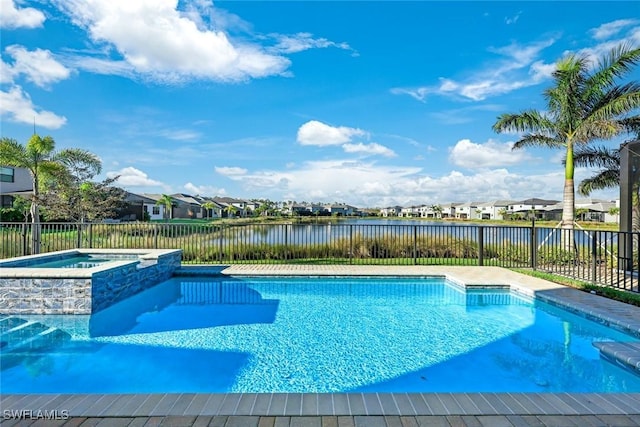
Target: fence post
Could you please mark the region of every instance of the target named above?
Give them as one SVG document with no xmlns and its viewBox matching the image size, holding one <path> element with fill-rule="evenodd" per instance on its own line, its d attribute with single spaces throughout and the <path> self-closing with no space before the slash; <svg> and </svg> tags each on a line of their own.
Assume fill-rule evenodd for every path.
<svg viewBox="0 0 640 427">
<path fill-rule="evenodd" d="M 223 244 L 224 230 L 224 226 L 221 224 L 219 227 L 219 256 L 218 254 L 219 263 L 222 263 L 223 257 Z"/>
<path fill-rule="evenodd" d="M 89 223 L 88 226 L 88 246 L 89 248 L 93 248 L 93 244 L 92 239 L 93 235 L 92 230 L 93 223 Z"/>
<path fill-rule="evenodd" d="M 153 228 L 154 238 L 154 249 L 157 249 L 158 247 L 158 223 L 154 224 L 154 230 Z"/>
<path fill-rule="evenodd" d="M 414 235 L 413 244 L 413 251 L 414 265 L 417 265 L 417 225 L 414 225 L 413 227 Z"/>
<path fill-rule="evenodd" d="M 24 223 L 22 225 L 22 255 L 25 256 L 27 255 L 27 225 L 28 224 Z"/>
<path fill-rule="evenodd" d="M 353 224 L 350 224 L 349 227 L 349 263 L 352 264 L 353 262 Z"/>
<path fill-rule="evenodd" d="M 532 219 L 531 234 L 531 239 L 530 237 L 531 245 L 530 249 L 531 257 L 530 264 L 532 269 L 536 271 L 537 265 L 537 236 L 535 224 L 535 219 L 536 218 Z"/>
<path fill-rule="evenodd" d="M 82 223 L 80 222 L 78 223 L 77 224 L 77 243 L 76 248 L 81 248 L 82 246 Z"/>
<path fill-rule="evenodd" d="M 598 239 L 598 232 L 594 230 L 593 234 L 594 233 L 592 240 L 591 254 L 592 260 L 592 264 L 591 279 L 592 283 L 596 283 L 597 275 L 597 269 L 598 261 L 597 257 Z"/>
<path fill-rule="evenodd" d="M 478 265 L 483 267 L 484 263 L 484 226 L 478 226 Z"/>
</svg>

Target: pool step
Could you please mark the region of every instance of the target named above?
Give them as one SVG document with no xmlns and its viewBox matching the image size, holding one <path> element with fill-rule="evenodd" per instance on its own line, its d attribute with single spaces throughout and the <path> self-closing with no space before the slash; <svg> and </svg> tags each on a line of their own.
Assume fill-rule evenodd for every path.
<svg viewBox="0 0 640 427">
<path fill-rule="evenodd" d="M 601 356 L 640 375 L 640 342 L 596 342 L 592 344 L 600 350 Z"/>
<path fill-rule="evenodd" d="M 11 322 L 16 324 L 13 328 L 4 328 L 0 334 L 0 347 L 4 355 L 16 351 L 33 351 L 56 346 L 64 340 L 70 338 L 69 334 L 59 329 L 45 325 L 39 322 L 31 321 L 19 318 Z"/>
<path fill-rule="evenodd" d="M 10 316 L 4 316 L 0 321 L 0 335 L 5 333 L 10 330 L 15 328 L 18 326 L 28 322 L 27 320 L 18 317 Z"/>
</svg>

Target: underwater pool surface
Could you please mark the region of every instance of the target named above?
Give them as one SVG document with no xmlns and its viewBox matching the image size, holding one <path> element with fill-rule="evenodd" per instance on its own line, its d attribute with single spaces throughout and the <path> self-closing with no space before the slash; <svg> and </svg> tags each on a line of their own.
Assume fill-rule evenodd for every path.
<svg viewBox="0 0 640 427">
<path fill-rule="evenodd" d="M 440 278 L 219 277 L 176 277 L 90 316 L 0 316 L 1 386 L 3 393 L 156 393 L 185 392 L 640 392 L 640 376 L 600 357 L 593 341 L 638 341 L 633 337 L 557 308 L 501 289 L 467 291 Z"/>
</svg>

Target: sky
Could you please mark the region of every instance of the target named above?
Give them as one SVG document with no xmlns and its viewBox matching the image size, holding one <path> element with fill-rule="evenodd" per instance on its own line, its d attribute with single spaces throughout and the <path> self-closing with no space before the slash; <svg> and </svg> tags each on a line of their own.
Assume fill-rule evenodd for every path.
<svg viewBox="0 0 640 427">
<path fill-rule="evenodd" d="M 245 1 L 171 0 L 0 0 L 0 135 L 26 143 L 33 133 L 53 136 L 57 148 L 83 148 L 101 158 L 104 171 L 96 179 L 118 176 L 117 185 L 136 193 L 181 193 L 279 201 L 346 203 L 360 208 L 536 198 L 562 200 L 564 174 L 562 150 L 535 148 L 511 150 L 519 134 L 496 134 L 491 128 L 500 114 L 545 108 L 544 90 L 549 87 L 555 62 L 568 53 L 597 59 L 622 42 L 640 47 L 640 6 L 638 2 L 556 1 Z M 592 198 L 618 199 L 617 188 L 593 193 Z M 576 183 L 596 171 L 578 168 Z M 600 144 L 615 148 L 629 136 Z M 625 81 L 640 78 L 636 69 Z"/>
</svg>

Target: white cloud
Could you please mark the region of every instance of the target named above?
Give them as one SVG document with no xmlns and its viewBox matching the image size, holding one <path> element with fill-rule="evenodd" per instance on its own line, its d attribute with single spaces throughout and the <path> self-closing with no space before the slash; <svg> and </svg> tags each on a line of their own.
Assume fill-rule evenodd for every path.
<svg viewBox="0 0 640 427">
<path fill-rule="evenodd" d="M 225 195 L 226 193 L 225 189 L 212 186 L 202 185 L 199 186 L 189 182 L 184 185 L 184 189 L 190 194 L 197 195 L 212 197 L 219 195 L 220 196 Z"/>
<path fill-rule="evenodd" d="M 505 23 L 508 25 L 514 24 L 518 21 L 520 16 L 521 16 L 522 12 L 520 10 L 515 16 L 509 17 L 505 17 Z"/>
<path fill-rule="evenodd" d="M 13 65 L 5 64 L 6 71 L 9 71 L 14 79 L 20 75 L 25 75 L 28 80 L 40 87 L 47 87 L 53 83 L 66 79 L 70 76 L 71 71 L 55 59 L 49 50 L 37 49 L 33 51 L 29 51 L 22 46 L 16 45 L 10 45 L 5 48 L 5 52 L 14 59 Z"/>
<path fill-rule="evenodd" d="M 27 28 L 33 28 L 42 27 L 42 25 L 45 20 L 45 15 L 40 11 L 32 7 L 18 8 L 14 0 L 0 0 L 0 28 L 6 29 Z"/>
<path fill-rule="evenodd" d="M 435 112 L 429 113 L 429 116 L 435 118 L 442 124 L 453 125 L 468 123 L 474 121 L 472 114 L 477 111 L 502 112 L 506 109 L 503 105 L 495 104 L 482 104 L 478 105 L 472 105 L 467 107 L 461 108 L 444 110 L 440 109 Z"/>
<path fill-rule="evenodd" d="M 267 53 L 260 46 L 232 42 L 223 31 L 205 29 L 198 26 L 202 23 L 192 20 L 194 11 L 182 12 L 177 9 L 177 0 L 112 0 L 107 2 L 100 0 L 54 0 L 57 7 L 70 16 L 76 25 L 86 30 L 95 43 L 106 45 L 107 49 L 117 52 L 122 58 L 112 58 L 119 64 L 115 67 L 110 67 L 105 71 L 109 73 L 122 71 L 123 61 L 131 73 L 156 81 L 172 82 L 193 79 L 201 79 L 219 81 L 237 81 L 284 73 L 290 64 L 288 58 Z M 92 61 L 87 64 L 94 72 L 99 72 L 98 65 L 109 63 Z"/>
<path fill-rule="evenodd" d="M 384 166 L 371 161 L 338 160 L 308 161 L 282 171 L 270 170 L 249 171 L 244 175 L 238 175 L 229 177 L 239 183 L 245 192 L 274 200 L 339 201 L 362 207 L 423 204 L 475 201 L 490 201 L 498 199 L 508 199 L 521 200 L 532 197 L 551 199 L 561 199 L 564 176 L 563 169 L 559 167 L 551 173 L 532 175 L 522 175 L 503 168 L 493 169 L 480 169 L 471 174 L 453 171 L 441 176 L 428 176 L 422 168 L 405 166 Z"/>
<path fill-rule="evenodd" d="M 350 142 L 354 136 L 367 136 L 366 132 L 360 129 L 341 126 L 342 127 L 335 127 L 313 120 L 304 124 L 298 129 L 297 140 L 301 145 L 306 145 L 325 146 L 345 144 Z"/>
<path fill-rule="evenodd" d="M 590 33 L 594 39 L 599 40 L 607 39 L 608 38 L 619 33 L 624 29 L 630 26 L 637 25 L 640 21 L 633 19 L 622 19 L 603 24 L 596 28 L 590 30 Z"/>
<path fill-rule="evenodd" d="M 391 93 L 409 95 L 418 100 L 424 102 L 428 95 L 433 94 L 449 96 L 455 96 L 478 101 L 494 96 L 505 94 L 518 89 L 539 83 L 542 79 L 550 75 L 548 66 L 536 59 L 542 50 L 550 46 L 555 42 L 554 37 L 527 45 L 522 45 L 515 43 L 498 48 L 492 48 L 488 50 L 505 58 L 491 62 L 488 66 L 460 82 L 449 78 L 441 78 L 438 85 L 410 88 L 391 88 Z"/>
<path fill-rule="evenodd" d="M 171 140 L 178 141 L 185 141 L 196 140 L 200 138 L 201 133 L 186 129 L 163 129 L 158 131 L 158 136 Z"/>
<path fill-rule="evenodd" d="M 517 164 L 526 161 L 531 157 L 523 150 L 512 150 L 513 143 L 499 143 L 491 140 L 483 144 L 474 143 L 468 139 L 462 139 L 456 143 L 456 145 L 450 149 L 449 159 L 454 165 L 471 169 L 484 169 Z"/>
<path fill-rule="evenodd" d="M 242 175 L 244 175 L 248 172 L 246 169 L 238 167 L 214 167 L 215 171 L 220 174 L 226 176 L 230 177 L 234 177 Z"/>
<path fill-rule="evenodd" d="M 271 34 L 272 37 L 276 38 L 277 42 L 273 49 L 277 52 L 286 54 L 295 53 L 315 48 L 323 48 L 334 47 L 346 50 L 353 51 L 353 49 L 346 43 L 336 43 L 324 38 L 314 38 L 312 34 L 308 33 L 299 33 L 292 35 L 287 35 Z"/>
<path fill-rule="evenodd" d="M 112 178 L 120 176 L 116 184 L 126 187 L 142 187 L 165 186 L 162 182 L 149 178 L 147 174 L 140 170 L 133 167 L 126 167 L 117 171 L 111 171 L 106 173 L 107 178 Z"/>
<path fill-rule="evenodd" d="M 357 144 L 343 144 L 342 147 L 345 152 L 349 153 L 353 153 L 371 155 L 381 155 L 387 157 L 395 157 L 396 153 L 392 150 L 386 147 L 376 143 L 372 143 L 368 144 L 359 143 Z"/>
<path fill-rule="evenodd" d="M 0 114 L 3 118 L 14 122 L 32 125 L 35 122 L 37 126 L 49 129 L 57 129 L 63 126 L 67 120 L 64 116 L 59 116 L 49 111 L 37 110 L 30 98 L 19 86 L 13 86 L 7 91 L 0 91 L 0 106 L 1 104 Z"/>
</svg>

